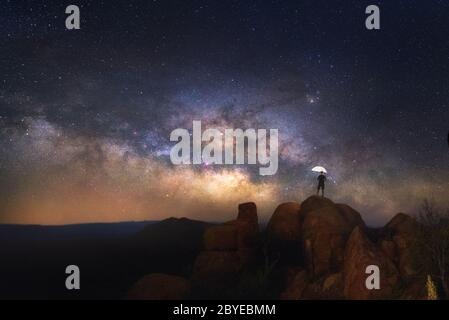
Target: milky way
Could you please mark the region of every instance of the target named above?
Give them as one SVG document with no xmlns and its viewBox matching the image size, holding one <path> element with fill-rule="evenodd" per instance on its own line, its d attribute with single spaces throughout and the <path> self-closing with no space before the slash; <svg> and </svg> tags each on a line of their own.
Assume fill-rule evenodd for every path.
<svg viewBox="0 0 449 320">
<path fill-rule="evenodd" d="M 357 1 L 265 1 L 126 1 L 78 1 L 81 11 L 81 30 L 65 30 L 65 5 L 51 5 L 39 0 L 27 5 L 4 0 L 1 5 L 0 30 L 0 222 L 55 224 L 103 221 L 150 220 L 180 215 L 214 222 L 233 218 L 239 202 L 256 201 L 263 221 L 282 201 L 301 201 L 316 191 L 316 175 L 309 170 L 316 165 L 323 165 L 330 172 L 325 194 L 335 201 L 350 204 L 372 225 L 382 224 L 399 211 L 414 213 L 424 198 L 433 199 L 441 205 L 448 205 L 449 157 L 446 140 L 449 120 L 449 54 L 447 17 L 449 6 L 441 1 L 379 3 L 382 14 L 382 30 L 368 32 L 364 26 L 364 3 Z M 177 128 L 191 129 L 193 120 L 201 120 L 204 128 L 275 128 L 279 130 L 279 170 L 275 176 L 259 176 L 257 166 L 173 166 L 170 162 L 170 132 Z"/>
</svg>

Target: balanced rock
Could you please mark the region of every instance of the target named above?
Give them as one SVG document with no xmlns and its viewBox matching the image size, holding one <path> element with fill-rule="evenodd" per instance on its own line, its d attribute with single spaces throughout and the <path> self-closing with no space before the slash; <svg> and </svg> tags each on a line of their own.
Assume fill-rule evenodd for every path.
<svg viewBox="0 0 449 320">
<path fill-rule="evenodd" d="M 239 204 L 238 209 L 238 215 L 237 220 L 247 222 L 251 224 L 258 224 L 257 208 L 255 203 L 251 202 L 247 202 L 249 203 L 245 203 Z"/>
</svg>

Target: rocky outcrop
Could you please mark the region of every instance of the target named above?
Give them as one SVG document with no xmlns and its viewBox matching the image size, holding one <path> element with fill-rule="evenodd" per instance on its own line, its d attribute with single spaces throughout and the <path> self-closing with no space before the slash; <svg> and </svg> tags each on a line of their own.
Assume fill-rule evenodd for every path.
<svg viewBox="0 0 449 320">
<path fill-rule="evenodd" d="M 301 259 L 301 231 L 300 204 L 293 202 L 289 202 L 278 206 L 268 223 L 266 232 L 267 244 L 270 255 L 274 257 L 279 256 L 281 263 L 286 264 L 299 264 Z"/>
<path fill-rule="evenodd" d="M 311 211 L 314 211 L 320 209 L 324 207 L 330 207 L 334 206 L 334 204 L 330 199 L 318 196 L 312 196 L 304 200 L 301 204 L 301 213 L 305 215 L 306 214 Z"/>
<path fill-rule="evenodd" d="M 287 285 L 287 289 L 283 292 L 281 294 L 280 298 L 284 300 L 298 300 L 302 298 L 304 290 L 307 288 L 308 284 L 308 280 L 307 273 L 305 270 L 301 270 L 291 279 Z"/>
<path fill-rule="evenodd" d="M 214 226 L 207 229 L 204 234 L 204 249 L 210 251 L 222 251 L 237 250 L 238 246 L 238 230 L 236 226 L 232 225 L 221 225 L 217 226 Z"/>
<path fill-rule="evenodd" d="M 158 273 L 154 273 L 145 276 L 136 282 L 129 291 L 126 298 L 134 300 L 177 300 L 186 299 L 189 297 L 190 289 L 190 284 L 187 279 L 177 276 Z"/>
<path fill-rule="evenodd" d="M 289 203 L 284 203 L 278 206 L 272 216 L 267 226 L 267 234 L 270 239 L 283 242 L 296 241 L 300 241 L 300 235 L 301 223 L 299 213 L 300 215 L 300 205 L 295 202 L 287 202 Z"/>
<path fill-rule="evenodd" d="M 428 296 L 427 295 L 426 282 L 426 278 L 424 277 L 419 277 L 419 278 L 408 281 L 408 282 L 404 287 L 404 289 L 400 297 L 400 299 L 405 300 L 427 300 Z"/>
<path fill-rule="evenodd" d="M 348 299 L 385 299 L 392 298 L 394 292 L 400 281 L 398 270 L 392 261 L 386 256 L 384 252 L 371 242 L 360 227 L 356 227 L 352 232 L 347 242 L 344 257 L 344 296 Z M 368 276 L 365 269 L 371 265 L 375 265 L 379 267 L 380 271 L 380 289 L 367 289 L 365 282 Z"/>
<path fill-rule="evenodd" d="M 304 215 L 304 220 L 301 227 L 301 236 L 306 265 L 308 271 L 313 277 L 318 277 L 331 272 L 338 272 L 342 267 L 344 256 L 344 250 L 347 238 L 355 226 L 365 227 L 359 213 L 349 207 L 335 204 L 329 199 L 313 196 L 308 199 L 301 204 L 301 215 Z"/>
<path fill-rule="evenodd" d="M 311 277 L 319 277 L 327 273 L 339 271 L 342 266 L 345 243 L 350 233 L 355 226 L 365 226 L 358 212 L 346 205 L 334 203 L 329 199 L 316 196 L 312 196 L 300 204 L 294 202 L 284 203 L 277 207 L 267 226 L 267 242 L 271 256 L 279 254 L 281 264 L 302 264 L 307 270 Z"/>
<path fill-rule="evenodd" d="M 226 291 L 235 285 L 240 276 L 242 271 L 253 263 L 255 259 L 259 234 L 258 220 L 257 215 L 257 209 L 254 203 L 245 203 L 239 205 L 239 212 L 236 220 L 230 221 L 220 225 L 208 228 L 204 234 L 203 245 L 204 250 L 197 257 L 194 264 L 191 278 L 192 286 L 195 291 L 208 292 Z"/>
<path fill-rule="evenodd" d="M 210 227 L 205 231 L 203 241 L 205 251 L 229 251 L 253 247 L 257 244 L 259 230 L 258 226 L 257 209 L 254 203 L 239 204 L 239 209 L 238 218 L 220 225 Z"/>
<path fill-rule="evenodd" d="M 333 273 L 315 280 L 313 280 L 308 276 L 307 271 L 301 270 L 296 274 L 288 284 L 285 291 L 280 294 L 280 299 L 289 300 L 299 300 L 322 299 L 343 299 L 343 277 L 342 273 Z"/>
<path fill-rule="evenodd" d="M 412 257 L 412 252 L 411 252 L 416 235 L 419 230 L 419 225 L 413 218 L 403 213 L 399 213 L 390 220 L 381 231 L 382 236 L 379 242 L 381 247 L 386 254 L 394 261 L 398 268 L 402 277 L 406 278 L 416 275 L 418 271 L 416 269 Z"/>
<path fill-rule="evenodd" d="M 254 203 L 246 203 L 239 205 L 237 219 L 217 225 L 208 226 L 203 235 L 202 249 L 194 261 L 190 281 L 179 277 L 157 274 L 148 275 L 137 282 L 129 292 L 128 298 L 147 299 L 176 299 L 188 296 L 195 298 L 219 298 L 252 297 L 271 289 L 271 293 L 264 296 L 286 299 L 424 299 L 426 295 L 423 277 L 414 270 L 411 256 L 414 237 L 419 228 L 415 220 L 404 214 L 397 214 L 385 227 L 378 229 L 367 228 L 358 212 L 349 206 L 335 203 L 326 198 L 313 196 L 300 203 L 290 202 L 279 205 L 268 222 L 264 239 L 260 237 L 256 207 Z M 366 288 L 366 281 L 370 274 L 366 270 L 371 264 L 380 268 L 380 289 L 370 289 Z"/>
</svg>

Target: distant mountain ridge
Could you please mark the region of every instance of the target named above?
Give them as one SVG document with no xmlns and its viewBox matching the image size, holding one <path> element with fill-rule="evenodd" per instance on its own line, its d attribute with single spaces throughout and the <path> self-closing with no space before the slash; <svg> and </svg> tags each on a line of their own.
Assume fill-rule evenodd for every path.
<svg viewBox="0 0 449 320">
<path fill-rule="evenodd" d="M 127 221 L 125 222 L 99 223 L 86 223 L 63 225 L 35 225 L 7 224 L 0 224 L 0 239 L 29 240 L 35 238 L 41 240 L 49 238 L 53 238 L 58 240 L 65 239 L 73 239 L 81 237 L 88 237 L 103 238 L 108 237 L 127 236 L 140 231 L 148 225 L 156 223 L 158 221 Z"/>
</svg>

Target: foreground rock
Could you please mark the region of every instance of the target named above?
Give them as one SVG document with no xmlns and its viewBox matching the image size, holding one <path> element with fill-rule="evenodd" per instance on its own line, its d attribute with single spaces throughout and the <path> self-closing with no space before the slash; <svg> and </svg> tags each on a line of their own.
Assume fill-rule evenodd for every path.
<svg viewBox="0 0 449 320">
<path fill-rule="evenodd" d="M 307 273 L 305 270 L 300 270 L 291 280 L 290 278 L 287 284 L 287 289 L 282 293 L 281 294 L 280 298 L 284 300 L 298 300 L 302 298 L 304 290 L 307 288 L 308 284 L 308 280 Z"/>
<path fill-rule="evenodd" d="M 416 275 L 418 271 L 416 269 L 412 257 L 412 249 L 417 232 L 419 232 L 419 225 L 413 218 L 400 212 L 389 221 L 382 230 L 382 236 L 379 242 L 381 247 L 386 254 L 394 261 L 398 268 L 402 277 L 407 278 Z"/>
<path fill-rule="evenodd" d="M 330 273 L 339 271 L 343 265 L 345 244 L 350 233 L 356 226 L 365 227 L 364 223 L 360 216 L 360 214 L 348 206 L 335 204 L 329 199 L 314 196 L 309 198 L 301 204 L 301 215 L 305 216 L 304 221 L 301 227 L 302 246 L 304 251 L 306 267 L 310 275 L 317 277 Z"/>
<path fill-rule="evenodd" d="M 393 298 L 393 294 L 399 282 L 399 274 L 393 262 L 385 255 L 383 251 L 374 245 L 367 237 L 361 227 L 356 227 L 352 232 L 346 246 L 344 257 L 344 296 L 348 299 L 386 299 Z M 381 271 L 380 282 L 380 290 L 367 290 L 365 283 L 367 276 L 366 267 L 370 265 L 377 265 Z"/>
<path fill-rule="evenodd" d="M 195 254 L 190 281 L 179 277 L 162 274 L 151 274 L 139 280 L 129 292 L 128 299 L 139 299 L 228 298 L 233 299 L 262 297 L 266 298 L 301 299 L 426 299 L 425 278 L 413 269 L 412 250 L 415 235 L 420 230 L 415 220 L 404 214 L 397 214 L 384 228 L 372 229 L 366 227 L 359 213 L 347 205 L 337 204 L 326 198 L 312 196 L 300 204 L 293 202 L 283 203 L 277 207 L 267 225 L 265 242 L 261 241 L 258 224 L 257 209 L 254 203 L 239 204 L 237 219 L 220 224 L 207 227 L 203 234 L 200 252 Z M 380 268 L 380 290 L 370 290 L 366 289 L 366 268 L 371 264 Z"/>
<path fill-rule="evenodd" d="M 271 256 L 277 258 L 278 255 L 282 264 L 299 264 L 301 259 L 301 230 L 300 205 L 295 202 L 291 202 L 278 205 L 267 226 L 267 244 Z"/>
<path fill-rule="evenodd" d="M 195 292 L 215 294 L 231 290 L 233 286 L 237 283 L 243 270 L 252 264 L 256 258 L 256 253 L 259 235 L 259 231 L 257 215 L 257 209 L 254 203 L 245 203 L 239 205 L 239 211 L 237 219 L 220 225 L 211 227 L 207 229 L 204 235 L 204 250 L 197 257 L 194 264 L 191 279 L 192 287 Z"/>
<path fill-rule="evenodd" d="M 145 276 L 136 282 L 129 291 L 127 295 L 127 299 L 138 300 L 180 300 L 188 298 L 190 291 L 190 284 L 188 280 L 182 277 L 158 273 L 154 273 Z"/>
<path fill-rule="evenodd" d="M 238 228 L 234 225 L 220 225 L 218 226 L 214 226 L 207 229 L 204 234 L 204 249 L 210 251 L 216 250 L 217 251 L 222 251 L 237 250 L 238 246 Z"/>
<path fill-rule="evenodd" d="M 305 270 L 302 270 L 297 273 L 289 282 L 285 291 L 281 293 L 280 298 L 283 299 L 294 300 L 339 299 L 343 299 L 343 277 L 342 273 L 333 273 L 314 280 L 310 278 Z"/>
</svg>

